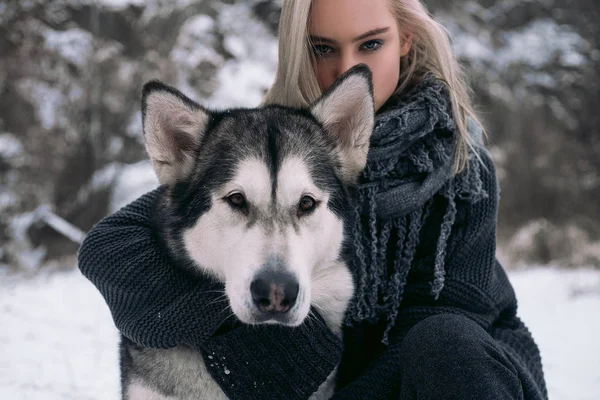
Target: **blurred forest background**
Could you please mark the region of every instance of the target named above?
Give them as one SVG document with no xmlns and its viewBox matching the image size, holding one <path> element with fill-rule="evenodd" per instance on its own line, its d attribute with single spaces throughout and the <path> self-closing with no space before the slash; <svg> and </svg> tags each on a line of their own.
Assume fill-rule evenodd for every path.
<svg viewBox="0 0 600 400">
<path fill-rule="evenodd" d="M 140 91 L 144 82 L 155 77 L 175 86 L 203 104 L 216 107 L 257 105 L 274 76 L 276 57 L 276 33 L 281 2 L 269 0 L 234 1 L 152 0 L 100 0 L 0 1 L 0 268 L 34 272 L 50 263 L 73 266 L 78 237 L 68 226 L 64 229 L 50 217 L 56 214 L 85 233 L 95 222 L 155 184 L 141 140 Z M 425 0 L 426 5 L 451 33 L 453 46 L 466 67 L 474 89 L 475 102 L 489 132 L 489 144 L 496 162 L 501 188 L 499 239 L 503 261 L 510 267 L 535 263 L 569 266 L 593 265 L 600 269 L 600 3 L 596 0 Z"/>
</svg>

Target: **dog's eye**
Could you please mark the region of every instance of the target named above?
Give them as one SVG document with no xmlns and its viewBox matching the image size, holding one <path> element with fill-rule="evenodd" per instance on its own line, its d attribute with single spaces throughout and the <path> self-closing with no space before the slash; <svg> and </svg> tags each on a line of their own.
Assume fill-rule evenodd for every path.
<svg viewBox="0 0 600 400">
<path fill-rule="evenodd" d="M 317 205 L 317 201 L 311 197 L 309 196 L 303 196 L 300 201 L 298 205 L 298 212 L 299 216 L 312 212 L 316 207 Z"/>
<path fill-rule="evenodd" d="M 247 203 L 245 198 L 243 194 L 239 193 L 234 193 L 230 195 L 226 198 L 226 199 L 228 203 L 232 208 L 237 209 L 243 210 L 247 208 Z"/>
</svg>

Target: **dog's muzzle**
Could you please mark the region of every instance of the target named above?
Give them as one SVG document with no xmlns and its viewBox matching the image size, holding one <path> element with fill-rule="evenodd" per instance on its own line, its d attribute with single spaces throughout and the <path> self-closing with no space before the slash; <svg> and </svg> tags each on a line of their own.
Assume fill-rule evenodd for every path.
<svg viewBox="0 0 600 400">
<path fill-rule="evenodd" d="M 268 270 L 259 273 L 251 283 L 250 290 L 254 305 L 261 315 L 261 320 L 274 319 L 279 320 L 295 306 L 299 291 L 299 284 L 297 279 L 289 273 Z"/>
</svg>

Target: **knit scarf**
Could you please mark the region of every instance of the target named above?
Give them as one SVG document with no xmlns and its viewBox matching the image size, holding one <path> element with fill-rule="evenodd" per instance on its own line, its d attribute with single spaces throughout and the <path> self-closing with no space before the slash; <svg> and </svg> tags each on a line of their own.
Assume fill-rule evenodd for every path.
<svg viewBox="0 0 600 400">
<path fill-rule="evenodd" d="M 431 285 L 431 294 L 436 300 L 444 286 L 444 267 L 448 238 L 455 220 L 457 198 L 474 202 L 487 196 L 482 187 L 480 171 L 483 167 L 474 152 L 470 152 L 466 169 L 456 176 L 453 172 L 456 126 L 452 117 L 450 98 L 445 84 L 431 76 L 427 76 L 406 95 L 391 98 L 376 118 L 374 131 L 371 141 L 366 167 L 361 176 L 358 193 L 358 205 L 352 246 L 354 253 L 350 265 L 355 278 L 356 291 L 347 313 L 346 326 L 361 321 L 377 322 L 384 318 L 388 321 L 382 342 L 387 344 L 389 331 L 394 325 L 401 303 L 408 273 L 413 263 L 421 229 L 431 209 L 434 195 L 439 194 L 447 198 L 447 208 L 442 220 L 435 254 L 434 275 Z M 468 130 L 477 146 L 481 146 L 481 129 L 469 121 Z M 395 255 L 387 254 L 388 249 L 394 249 Z"/>
</svg>

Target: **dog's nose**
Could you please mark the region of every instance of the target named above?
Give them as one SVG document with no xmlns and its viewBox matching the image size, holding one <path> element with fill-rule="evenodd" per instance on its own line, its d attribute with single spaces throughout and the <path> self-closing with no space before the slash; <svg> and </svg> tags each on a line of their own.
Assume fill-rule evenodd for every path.
<svg viewBox="0 0 600 400">
<path fill-rule="evenodd" d="M 296 279 L 291 275 L 286 273 L 269 271 L 265 271 L 258 274 L 251 283 L 250 289 L 253 301 L 256 306 L 261 312 L 268 313 L 286 313 L 292 308 L 296 301 L 299 290 L 299 285 Z"/>
</svg>

